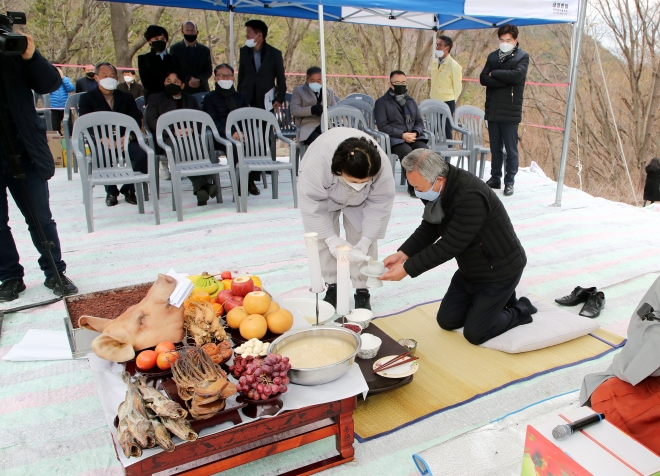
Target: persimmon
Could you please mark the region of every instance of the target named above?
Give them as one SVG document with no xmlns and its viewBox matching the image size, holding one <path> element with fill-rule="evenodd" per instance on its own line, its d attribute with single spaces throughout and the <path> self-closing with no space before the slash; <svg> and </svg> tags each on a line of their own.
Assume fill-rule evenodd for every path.
<svg viewBox="0 0 660 476">
<path fill-rule="evenodd" d="M 190 301 L 201 301 L 210 302 L 210 297 L 209 293 L 201 291 L 195 291 L 193 292 L 192 292 L 189 298 Z"/>
<path fill-rule="evenodd" d="M 144 350 L 137 355 L 136 361 L 136 365 L 138 369 L 143 370 L 148 370 L 153 368 L 156 364 L 158 355 L 155 351 L 151 350 Z"/>
<path fill-rule="evenodd" d="M 165 341 L 160 343 L 155 347 L 155 352 L 158 354 L 171 351 L 175 349 L 175 343 Z"/>
<path fill-rule="evenodd" d="M 158 355 L 157 360 L 157 365 L 160 369 L 165 370 L 171 368 L 172 363 L 179 359 L 179 353 L 175 351 L 167 351 L 169 352 L 164 352 Z"/>
<path fill-rule="evenodd" d="M 224 309 L 222 305 L 216 302 L 214 303 L 211 304 L 211 305 L 216 316 L 220 317 L 224 313 Z"/>
</svg>

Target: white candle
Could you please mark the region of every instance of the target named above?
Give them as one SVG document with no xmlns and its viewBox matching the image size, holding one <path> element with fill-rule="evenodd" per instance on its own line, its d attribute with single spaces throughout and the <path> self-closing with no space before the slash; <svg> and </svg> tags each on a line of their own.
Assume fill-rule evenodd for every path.
<svg viewBox="0 0 660 476">
<path fill-rule="evenodd" d="M 350 276 L 350 263 L 352 247 L 344 245 L 336 247 L 337 253 L 337 306 L 336 311 L 339 316 L 345 316 L 350 313 L 349 300 L 351 287 Z"/>
<path fill-rule="evenodd" d="M 310 277 L 311 283 L 311 291 L 314 293 L 320 293 L 324 291 L 325 287 L 323 282 L 318 245 L 318 233 L 313 232 L 304 234 Z"/>
</svg>

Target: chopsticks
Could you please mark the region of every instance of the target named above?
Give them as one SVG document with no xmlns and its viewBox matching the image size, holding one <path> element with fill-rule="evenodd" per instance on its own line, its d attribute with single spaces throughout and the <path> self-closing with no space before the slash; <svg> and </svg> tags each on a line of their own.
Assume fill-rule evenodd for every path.
<svg viewBox="0 0 660 476">
<path fill-rule="evenodd" d="M 407 359 L 405 358 L 411 356 L 411 352 L 407 352 L 399 355 L 382 364 L 378 367 L 373 370 L 374 373 L 376 373 L 402 365 L 408 363 L 412 362 L 419 359 L 419 357 L 412 357 Z"/>
</svg>

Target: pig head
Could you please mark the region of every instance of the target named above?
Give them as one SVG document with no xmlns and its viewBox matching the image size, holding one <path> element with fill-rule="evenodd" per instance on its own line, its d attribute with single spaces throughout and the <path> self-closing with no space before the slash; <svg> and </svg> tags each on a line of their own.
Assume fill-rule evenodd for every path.
<svg viewBox="0 0 660 476">
<path fill-rule="evenodd" d="M 117 362 L 123 362 L 133 359 L 136 351 L 155 346 L 162 341 L 179 342 L 183 339 L 184 307 L 178 308 L 169 304 L 168 300 L 176 286 L 176 281 L 170 276 L 159 274 L 156 281 L 149 290 L 146 296 L 137 304 L 126 309 L 121 315 L 114 319 L 107 319 L 90 316 L 81 316 L 79 320 L 80 327 L 96 331 L 102 333 L 92 341 L 92 348 L 96 355 L 106 360 Z"/>
</svg>

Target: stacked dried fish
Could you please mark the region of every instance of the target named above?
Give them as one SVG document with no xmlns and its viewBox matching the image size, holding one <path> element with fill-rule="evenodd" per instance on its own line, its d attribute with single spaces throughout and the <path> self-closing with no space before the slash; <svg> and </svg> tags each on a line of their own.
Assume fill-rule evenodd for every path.
<svg viewBox="0 0 660 476">
<path fill-rule="evenodd" d="M 173 379 L 177 385 L 178 393 L 182 400 L 186 401 L 189 407 L 191 416 L 197 420 L 210 418 L 225 408 L 225 399 L 233 395 L 237 392 L 236 386 L 227 380 L 227 375 L 219 366 L 215 365 L 209 356 L 201 349 L 197 347 L 186 347 L 179 351 L 180 358 L 172 364 Z"/>
<path fill-rule="evenodd" d="M 187 413 L 180 405 L 167 398 L 155 389 L 146 385 L 146 381 L 142 379 L 137 384 L 132 381 L 130 374 L 123 372 L 122 377 L 127 386 L 126 399 L 120 405 L 118 409 L 119 423 L 117 429 L 118 441 L 126 457 L 139 457 L 142 453 L 142 449 L 155 447 L 156 443 L 166 451 L 174 451 L 175 447 L 170 432 L 182 439 L 193 442 L 198 436 L 192 429 L 186 419 Z"/>
</svg>

